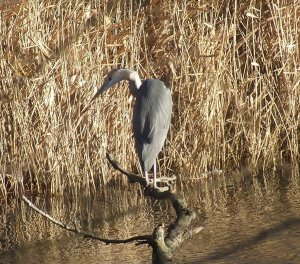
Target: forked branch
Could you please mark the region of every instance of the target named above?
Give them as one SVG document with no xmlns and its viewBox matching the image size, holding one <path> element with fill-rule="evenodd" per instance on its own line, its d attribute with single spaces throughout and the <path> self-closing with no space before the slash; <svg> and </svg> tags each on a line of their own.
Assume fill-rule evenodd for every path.
<svg viewBox="0 0 300 264">
<path fill-rule="evenodd" d="M 171 182 L 170 188 L 164 189 L 154 188 L 146 183 L 145 179 L 139 176 L 129 172 L 122 168 L 112 157 L 108 152 L 106 156 L 110 164 L 116 169 L 127 176 L 130 182 L 142 184 L 140 185 L 145 188 L 145 194 L 153 198 L 161 200 L 166 199 L 170 200 L 175 210 L 177 216 L 175 222 L 169 226 L 166 235 L 163 224 L 159 225 L 154 231 L 152 237 L 153 235 L 154 243 L 152 244 L 153 250 L 153 263 L 165 263 L 171 260 L 175 251 L 185 240 L 189 238 L 194 234 L 199 232 L 204 228 L 201 226 L 194 228 L 191 227 L 191 223 L 196 217 L 196 213 L 192 209 L 188 207 L 186 200 L 182 197 L 176 194 L 173 187 L 175 183 L 176 178 L 171 178 L 170 182 Z"/>
<path fill-rule="evenodd" d="M 109 153 L 105 156 L 113 167 L 128 177 L 129 180 L 134 183 L 139 183 L 144 189 L 146 195 L 158 200 L 169 199 L 176 213 L 176 220 L 168 228 L 166 232 L 165 232 L 163 223 L 157 226 L 151 235 L 137 236 L 121 240 L 103 238 L 93 234 L 85 232 L 77 228 L 75 224 L 73 226 L 69 226 L 61 222 L 35 206 L 30 200 L 23 195 L 21 199 L 34 210 L 46 218 L 53 223 L 66 230 L 83 236 L 84 238 L 88 238 L 100 241 L 106 244 L 123 244 L 133 242 L 137 245 L 144 244 L 150 245 L 153 248 L 152 263 L 165 263 L 170 261 L 173 257 L 175 251 L 183 242 L 194 234 L 199 232 L 204 228 L 202 227 L 191 228 L 191 223 L 196 217 L 196 213 L 190 208 L 184 198 L 176 194 L 171 184 L 169 188 L 154 188 L 150 185 L 148 185 L 145 179 L 124 169 L 113 159 Z M 171 182 L 173 181 L 174 186 L 174 178 L 171 178 Z"/>
</svg>

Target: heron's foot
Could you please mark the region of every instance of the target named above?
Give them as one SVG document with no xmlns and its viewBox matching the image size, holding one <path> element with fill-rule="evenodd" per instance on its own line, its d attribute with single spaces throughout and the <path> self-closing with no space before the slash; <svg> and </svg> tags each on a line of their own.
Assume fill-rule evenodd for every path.
<svg viewBox="0 0 300 264">
<path fill-rule="evenodd" d="M 153 188 L 159 190 L 159 192 L 163 192 L 170 191 L 170 187 L 168 186 L 164 186 L 160 187 L 156 185 L 157 186 L 153 186 Z"/>
<path fill-rule="evenodd" d="M 160 192 L 169 191 L 173 192 L 176 188 L 176 176 L 174 175 L 170 177 L 161 176 L 156 178 L 154 182 L 154 177 L 153 173 L 147 173 L 147 175 L 143 175 L 144 180 L 145 179 L 147 186 L 151 187 L 160 191 Z"/>
<path fill-rule="evenodd" d="M 153 179 L 149 179 L 149 181 L 147 181 L 147 186 L 152 187 L 154 189 L 156 189 L 160 191 L 158 192 L 163 192 L 167 191 L 174 192 L 176 188 L 176 181 L 164 180 L 160 180 L 156 179 L 155 185 Z"/>
</svg>

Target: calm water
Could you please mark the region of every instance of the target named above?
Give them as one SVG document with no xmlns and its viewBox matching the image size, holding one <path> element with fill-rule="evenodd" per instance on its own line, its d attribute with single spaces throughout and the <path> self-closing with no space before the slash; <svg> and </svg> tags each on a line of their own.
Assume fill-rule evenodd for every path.
<svg viewBox="0 0 300 264">
<path fill-rule="evenodd" d="M 281 169 L 274 171 L 245 172 L 190 182 L 182 182 L 179 189 L 197 213 L 198 217 L 194 222 L 194 226 L 204 226 L 203 230 L 188 241 L 178 250 L 173 263 L 300 263 L 300 187 L 299 170 Z M 136 263 L 151 263 L 151 249 L 146 246 L 124 245 L 104 245 L 98 242 L 84 239 L 64 231 L 43 219 L 22 203 L 2 207 L 0 222 L 1 247 L 0 256 L 0 263 Z M 173 221 L 174 213 L 168 202 L 156 202 L 150 199 L 145 199 L 138 188 L 126 187 L 122 188 L 112 188 L 98 196 L 88 197 L 84 195 L 69 197 L 31 198 L 39 206 L 60 220 L 69 223 L 74 221 L 83 228 L 104 237 L 115 238 L 125 238 L 136 235 L 150 234 L 158 223 L 163 222 L 167 224 Z"/>
</svg>

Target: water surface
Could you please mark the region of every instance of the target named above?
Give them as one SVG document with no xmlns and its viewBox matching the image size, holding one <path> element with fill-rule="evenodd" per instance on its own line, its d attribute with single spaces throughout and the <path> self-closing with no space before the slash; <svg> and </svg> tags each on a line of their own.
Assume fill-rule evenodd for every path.
<svg viewBox="0 0 300 264">
<path fill-rule="evenodd" d="M 300 263 L 300 196 L 299 169 L 280 168 L 276 170 L 251 172 L 246 170 L 242 172 L 229 175 L 225 175 L 199 180 L 180 182 L 178 191 L 184 195 L 190 205 L 197 213 L 197 219 L 193 222 L 194 226 L 204 226 L 203 230 L 181 246 L 176 255 L 173 263 L 295 263 Z M 0 263 L 151 263 L 151 248 L 132 244 L 120 245 L 105 245 L 99 242 L 85 239 L 62 230 L 47 221 L 20 202 L 2 207 L 0 227 L 1 243 Z M 125 187 L 109 188 L 104 194 L 103 190 L 92 196 L 84 195 L 44 198 L 31 198 L 37 205 L 60 220 L 67 223 L 75 222 L 84 229 L 106 238 L 117 238 L 122 239 L 137 235 L 151 234 L 156 225 L 163 222 L 167 225 L 174 220 L 175 214 L 171 205 L 167 202 L 158 202 L 144 197 L 139 188 Z"/>
</svg>

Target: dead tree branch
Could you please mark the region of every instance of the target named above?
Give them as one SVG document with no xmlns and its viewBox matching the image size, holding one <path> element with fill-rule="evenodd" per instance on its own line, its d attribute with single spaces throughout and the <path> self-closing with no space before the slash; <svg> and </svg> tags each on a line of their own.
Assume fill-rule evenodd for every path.
<svg viewBox="0 0 300 264">
<path fill-rule="evenodd" d="M 145 179 L 135 174 L 129 172 L 122 168 L 112 157 L 108 152 L 106 156 L 110 164 L 116 169 L 127 176 L 130 182 L 138 183 L 145 188 L 145 195 L 146 195 L 159 200 L 166 199 L 170 200 L 175 210 L 177 216 L 175 222 L 169 226 L 166 235 L 165 233 L 163 224 L 159 225 L 154 231 L 152 237 L 154 239 L 154 243 L 152 243 L 153 253 L 153 263 L 165 263 L 172 260 L 175 251 L 185 240 L 189 238 L 194 234 L 199 232 L 204 228 L 202 227 L 191 228 L 191 222 L 196 218 L 196 214 L 188 205 L 185 199 L 174 192 L 174 188 L 171 187 L 167 189 L 154 188 L 146 183 Z M 172 178 L 171 181 L 175 182 L 175 178 Z"/>
<path fill-rule="evenodd" d="M 159 264 L 168 262 L 173 259 L 175 251 L 183 242 L 194 234 L 199 232 L 204 228 L 202 227 L 191 228 L 191 223 L 196 217 L 196 213 L 189 207 L 185 199 L 175 193 L 175 189 L 171 186 L 175 185 L 175 177 L 171 178 L 167 188 L 153 188 L 152 184 L 148 185 L 145 179 L 124 169 L 113 159 L 108 152 L 106 156 L 111 165 L 117 170 L 128 177 L 130 182 L 140 184 L 144 189 L 144 194 L 158 200 L 169 199 L 176 213 L 176 220 L 168 228 L 166 232 L 163 224 L 158 225 L 151 235 L 137 236 L 121 240 L 103 238 L 93 234 L 85 232 L 77 228 L 75 224 L 73 226 L 69 226 L 61 222 L 35 206 L 30 200 L 23 195 L 21 199 L 29 206 L 38 213 L 40 214 L 53 223 L 66 230 L 83 236 L 84 238 L 88 238 L 100 241 L 106 244 L 123 244 L 133 242 L 137 245 L 146 244 L 151 246 L 153 250 L 152 257 L 152 263 Z"/>
<path fill-rule="evenodd" d="M 136 244 L 145 244 L 152 245 L 153 243 L 153 239 L 151 235 L 137 236 L 126 239 L 121 240 L 113 239 L 108 239 L 100 237 L 94 234 L 83 231 L 77 228 L 75 224 L 74 223 L 74 227 L 69 226 L 52 217 L 52 216 L 35 206 L 27 197 L 23 195 L 21 198 L 25 203 L 35 211 L 53 223 L 65 230 L 71 232 L 81 235 L 85 238 L 88 238 L 100 241 L 106 244 L 123 244 L 132 242 L 136 242 Z"/>
</svg>

